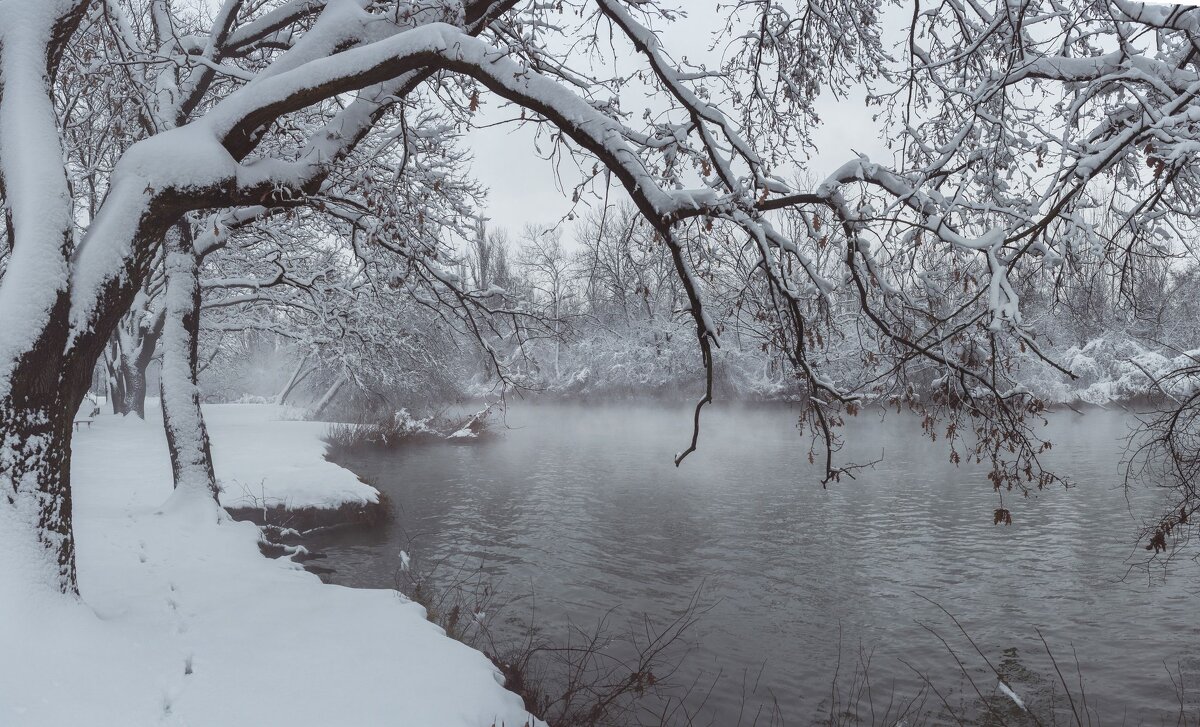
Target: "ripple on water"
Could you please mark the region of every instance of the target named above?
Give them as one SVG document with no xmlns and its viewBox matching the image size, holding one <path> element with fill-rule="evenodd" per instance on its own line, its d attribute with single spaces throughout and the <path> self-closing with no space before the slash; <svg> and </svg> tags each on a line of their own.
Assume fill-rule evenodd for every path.
<svg viewBox="0 0 1200 727">
<path fill-rule="evenodd" d="M 1015 524 L 999 528 L 990 521 L 996 500 L 979 468 L 954 468 L 943 445 L 917 439 L 912 421 L 891 414 L 882 424 L 864 416 L 850 424 L 845 460 L 870 461 L 886 451 L 884 462 L 850 480 L 822 489 L 788 409 L 714 409 L 707 417 L 699 451 L 677 469 L 670 458 L 687 441 L 690 418 L 683 408 L 526 406 L 510 411 L 511 429 L 498 441 L 471 447 L 433 446 L 355 456 L 342 461 L 388 494 L 399 509 L 395 523 L 372 533 L 338 533 L 319 542 L 336 582 L 357 586 L 392 587 L 400 548 L 427 560 L 479 563 L 511 593 L 536 592 L 538 618 L 549 635 L 566 620 L 587 624 L 615 607 L 615 618 L 676 615 L 698 587 L 712 607 L 690 636 L 698 645 L 682 676 L 726 674 L 709 703 L 715 723 L 730 724 L 742 702 L 742 674 L 761 675 L 760 691 L 777 697 L 786 715 L 807 718 L 822 707 L 839 654 L 850 661 L 860 645 L 875 651 L 871 665 L 878 681 L 913 691 L 920 683 L 901 658 L 951 690 L 965 688 L 940 642 L 921 625 L 929 625 L 964 651 L 971 647 L 953 634 L 954 626 L 924 596 L 950 609 L 996 664 L 1004 657 L 1019 691 L 1049 693 L 1052 672 L 1035 629 L 1040 629 L 1063 661 L 1082 664 L 1090 704 L 1102 714 L 1128 714 L 1148 723 L 1171 717 L 1178 706 L 1164 664 L 1182 664 L 1195 679 L 1200 631 L 1193 616 L 1198 566 L 1184 562 L 1164 585 L 1136 575 L 1123 580 L 1138 514 L 1152 503 L 1148 492 L 1125 493 L 1118 487 L 1121 442 L 1129 423 L 1109 413 L 1057 417 L 1051 426 L 1052 464 L 1080 484 L 1069 492 L 1056 488 L 1027 499 L 1008 496 Z"/>
</svg>

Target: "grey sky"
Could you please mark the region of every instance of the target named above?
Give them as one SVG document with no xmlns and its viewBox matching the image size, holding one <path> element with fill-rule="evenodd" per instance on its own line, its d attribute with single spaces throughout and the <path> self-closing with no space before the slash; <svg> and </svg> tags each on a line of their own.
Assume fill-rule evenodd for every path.
<svg viewBox="0 0 1200 727">
<path fill-rule="evenodd" d="M 486 213 L 492 224 L 516 233 L 527 223 L 542 225 L 558 223 L 571 209 L 570 189 L 577 177 L 568 162 L 560 170 L 567 194 L 556 188 L 553 164 L 535 157 L 534 130 L 530 127 L 520 128 L 514 123 L 471 130 L 467 138 L 475 159 L 473 167 L 479 180 L 489 187 L 490 193 Z M 860 151 L 881 162 L 890 157 L 881 137 L 880 127 L 870 118 L 877 109 L 865 107 L 863 89 L 857 89 L 847 98 L 839 100 L 830 96 L 818 100 L 818 112 L 823 122 L 812 134 L 818 148 L 808 166 L 813 177 L 822 178 Z M 709 67 L 716 66 L 716 55 L 707 49 L 713 34 L 723 23 L 714 11 L 693 14 L 663 34 L 664 47 L 676 58 L 684 56 L 694 62 L 707 59 Z M 511 108 L 499 109 L 496 97 L 487 97 L 479 120 L 483 125 L 511 118 L 518 113 Z M 610 203 L 627 199 L 622 190 L 613 187 Z"/>
<path fill-rule="evenodd" d="M 473 130 L 467 139 L 475 155 L 474 168 L 479 179 L 491 189 L 486 212 L 494 224 L 518 233 L 526 223 L 555 224 L 572 208 L 569 197 L 556 188 L 552 165 L 535 157 L 532 130 L 505 125 L 486 129 Z M 858 153 L 865 153 L 874 160 L 886 162 L 892 159 L 882 137 L 881 126 L 871 119 L 878 107 L 866 108 L 863 88 L 840 100 L 829 96 L 819 99 L 817 106 L 822 122 L 812 135 L 817 147 L 808 166 L 809 174 L 820 180 Z M 677 4 L 690 10 L 689 16 L 663 29 L 662 44 L 674 58 L 685 57 L 694 62 L 707 61 L 710 68 L 717 66 L 718 54 L 708 50 L 715 32 L 722 27 L 724 20 L 717 10 L 717 0 L 701 3 L 689 0 Z M 885 43 L 890 47 L 902 40 L 911 20 L 912 0 L 907 0 L 884 10 Z M 479 117 L 482 122 L 491 122 L 514 115 L 508 111 L 497 113 L 489 105 Z M 633 52 L 625 45 L 628 55 L 618 55 L 618 62 L 634 63 Z M 614 202 L 626 199 L 622 190 L 613 188 L 610 200 Z M 564 182 L 568 187 L 574 182 L 564 166 Z M 1172 4 L 1198 5 L 1200 0 L 1183 0 Z"/>
<path fill-rule="evenodd" d="M 533 129 L 503 125 L 471 131 L 468 137 L 474 156 L 474 168 L 477 178 L 490 189 L 486 213 L 492 224 L 517 232 L 527 223 L 554 224 L 568 213 L 572 206 L 569 195 L 573 169 L 566 163 L 560 169 L 567 190 L 566 194 L 556 187 L 554 166 L 536 156 Z M 813 135 L 819 149 L 808 166 L 815 177 L 822 178 L 859 152 L 882 161 L 889 156 L 878 127 L 871 119 L 871 113 L 860 96 L 840 101 L 822 100 L 820 113 L 823 123 Z M 613 188 L 611 201 L 628 199 L 621 190 Z"/>
</svg>

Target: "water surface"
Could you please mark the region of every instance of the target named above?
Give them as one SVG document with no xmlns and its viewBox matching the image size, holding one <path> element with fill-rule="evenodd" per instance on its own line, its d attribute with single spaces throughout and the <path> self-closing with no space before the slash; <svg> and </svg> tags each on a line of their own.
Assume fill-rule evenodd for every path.
<svg viewBox="0 0 1200 727">
<path fill-rule="evenodd" d="M 442 572 L 462 574 L 480 566 L 506 594 L 535 594 L 537 622 L 547 636 L 563 632 L 566 620 L 588 624 L 612 609 L 612 623 L 646 613 L 662 621 L 679 613 L 698 588 L 710 610 L 688 635 L 697 644 L 680 676 L 717 685 L 705 708 L 713 724 L 734 724 L 743 702 L 777 700 L 789 724 L 803 724 L 829 709 L 832 675 L 840 654 L 844 680 L 860 646 L 871 650 L 874 692 L 913 692 L 922 685 L 913 668 L 925 673 L 957 707 L 975 698 L 944 647 L 922 624 L 948 638 L 990 694 L 996 684 L 935 602 L 949 610 L 1027 699 L 1050 700 L 1055 678 L 1036 630 L 1044 635 L 1073 681 L 1078 657 L 1090 707 L 1108 723 L 1173 723 L 1179 707 L 1167 668 L 1200 677 L 1197 566 L 1180 561 L 1166 580 L 1129 569 L 1129 559 L 1145 556 L 1132 540 L 1141 515 L 1155 502 L 1146 492 L 1126 497 L 1118 468 L 1131 418 L 1104 412 L 1056 415 L 1049 430 L 1055 446 L 1050 462 L 1079 486 L 1004 501 L 1014 517 L 1008 528 L 991 523 L 997 500 L 980 469 L 950 465 L 946 445 L 922 439 L 919 421 L 905 416 L 863 417 L 849 425 L 844 459 L 881 462 L 823 490 L 792 411 L 782 407 L 712 409 L 706 416 L 700 450 L 677 469 L 671 457 L 688 442 L 690 418 L 684 407 L 520 405 L 510 408 L 503 437 L 473 446 L 431 445 L 342 457 L 339 461 L 388 494 L 396 510 L 396 521 L 373 531 L 331 535 L 318 540 L 331 581 L 353 586 L 393 587 L 402 548 L 419 564 L 441 563 Z"/>
</svg>

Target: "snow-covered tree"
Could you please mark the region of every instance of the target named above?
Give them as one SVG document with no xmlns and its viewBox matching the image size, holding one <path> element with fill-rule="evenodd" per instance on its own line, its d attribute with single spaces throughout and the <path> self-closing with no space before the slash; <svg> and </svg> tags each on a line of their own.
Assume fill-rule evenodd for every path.
<svg viewBox="0 0 1200 727">
<path fill-rule="evenodd" d="M 75 590 L 69 473 L 71 418 L 86 390 L 92 369 L 160 258 L 168 275 L 164 337 L 178 334 L 171 355 L 193 360 L 198 284 L 172 285 L 171 272 L 193 277 L 199 267 L 177 243 L 195 219 L 216 209 L 221 220 L 282 220 L 297 207 L 312 206 L 355 225 L 395 199 L 371 194 L 348 205 L 322 196 L 361 149 L 405 139 L 413 100 L 423 96 L 464 120 L 491 94 L 521 108 L 527 122 L 548 128 L 555 154 L 576 157 L 587 180 L 620 184 L 668 254 L 708 377 L 688 454 L 698 443 L 701 406 L 711 399 L 713 352 L 723 335 L 704 292 L 710 227 L 752 251 L 757 261 L 747 272 L 771 302 L 775 340 L 807 395 L 809 420 L 831 451 L 836 421 L 856 408 L 864 392 L 841 385 L 825 367 L 817 334 L 837 302 L 852 298 L 885 374 L 900 382 L 914 361 L 936 372 L 937 412 L 970 419 L 977 435 L 968 455 L 990 461 L 996 489 L 1035 487 L 1049 481 L 1036 462 L 1043 445 L 1032 431 L 1042 403 L 1015 385 L 1004 360 L 1019 349 L 1040 351 L 1011 276 L 1027 265 L 1058 265 L 1070 247 L 1100 245 L 1140 270 L 1140 258 L 1190 234 L 1195 185 L 1198 10 L 1127 2 L 944 4 L 916 13 L 910 34 L 894 53 L 885 48 L 875 2 L 750 0 L 727 10 L 732 46 L 722 62 L 710 68 L 673 60 L 652 28 L 672 23 L 678 12 L 657 1 L 590 0 L 552 4 L 511 1 L 223 0 L 200 6 L 159 0 L 3 0 L 0 4 L 0 175 L 8 246 L 0 288 L 0 509 L 6 554 L 32 582 Z M 805 155 L 817 95 L 868 82 L 898 131 L 894 169 L 856 158 L 808 190 L 786 183 L 790 164 Z M 87 212 L 63 147 L 76 118 L 117 119 L 62 99 L 77 97 L 83 75 L 99 73 L 122 87 L 140 122 L 110 139 L 111 172 L 98 167 L 97 205 Z M 410 261 L 396 285 L 420 277 L 428 305 L 504 315 L 494 291 L 469 289 L 426 236 L 367 235 L 370 243 Z M 637 76 L 655 99 L 655 112 L 629 114 L 623 92 Z M 1105 240 L 1079 211 L 1096 205 L 1119 217 L 1118 234 Z M 588 61 L 612 51 L 623 53 L 620 73 L 598 78 Z M 777 219 L 789 207 L 809 215 L 805 236 L 792 235 Z M 471 315 L 458 319 L 498 356 L 493 336 Z M 433 189 L 435 166 L 402 163 L 397 175 L 426 175 Z M 435 221 L 471 235 L 475 219 Z M 168 377 L 192 392 L 195 377 Z M 406 217 L 388 214 L 376 232 Z M 827 479 L 844 470 L 829 458 Z M 95 37 L 96 52 L 75 52 Z"/>
</svg>

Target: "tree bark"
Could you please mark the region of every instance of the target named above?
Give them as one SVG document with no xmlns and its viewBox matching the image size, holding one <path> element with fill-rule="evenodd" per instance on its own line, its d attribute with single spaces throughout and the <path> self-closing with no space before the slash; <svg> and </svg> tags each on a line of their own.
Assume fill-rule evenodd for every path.
<svg viewBox="0 0 1200 727">
<path fill-rule="evenodd" d="M 128 332 L 130 325 L 127 321 L 131 315 L 142 320 L 147 312 L 136 310 L 127 314 L 107 350 L 105 363 L 109 378 L 113 413 L 121 415 L 135 414 L 140 418 L 145 419 L 145 402 L 148 391 L 147 371 L 157 349 L 164 323 L 161 311 L 150 323 L 138 321 L 131 325 L 136 329 L 132 334 Z"/>
<path fill-rule="evenodd" d="M 0 401 L 0 504 L 7 505 L 0 514 L 0 531 L 6 531 L 5 548 L 17 548 L 19 552 L 3 552 L 4 559 L 44 564 L 45 571 L 21 570 L 32 578 L 30 584 L 6 584 L 5 588 L 38 587 L 51 583 L 64 593 L 77 593 L 71 510 L 70 460 L 73 419 L 86 390 L 85 377 L 71 375 L 71 369 L 62 365 L 70 299 L 63 293 L 51 312 L 50 324 L 42 330 L 35 344 L 18 359 L 7 384 L 7 392 Z"/>
<path fill-rule="evenodd" d="M 169 230 L 165 238 L 167 280 L 164 306 L 165 316 L 162 337 L 162 369 L 160 385 L 164 424 L 171 460 L 175 488 L 205 495 L 216 501 L 219 492 L 212 462 L 210 442 L 202 413 L 198 383 L 198 340 L 201 310 L 201 290 L 199 280 L 199 257 L 194 248 L 189 222 L 181 221 Z"/>
<path fill-rule="evenodd" d="M 125 415 L 136 414 L 140 419 L 145 419 L 145 402 L 147 391 L 146 369 L 148 368 L 148 361 L 142 366 L 138 360 L 123 356 L 120 362 L 124 383 L 124 399 L 121 413 Z"/>
<path fill-rule="evenodd" d="M 0 53 L 0 183 L 5 187 L 6 230 L 11 248 L 5 273 L 0 279 L 0 430 L 0 540 L 7 578 L 3 587 L 10 592 L 50 589 L 77 594 L 71 513 L 70 458 L 72 419 L 87 389 L 95 359 L 84 370 L 66 362 L 71 301 L 67 280 L 73 243 L 71 201 L 66 173 L 60 166 L 64 153 L 57 136 L 29 130 L 57 128 L 51 83 L 59 52 L 77 26 L 86 2 L 29 5 L 33 13 L 6 8 Z M 39 68 L 39 53 L 47 62 Z"/>
<path fill-rule="evenodd" d="M 121 361 L 122 357 L 119 346 L 114 339 L 105 350 L 104 361 L 107 383 L 107 394 L 113 415 L 127 415 L 124 370 Z"/>
</svg>

